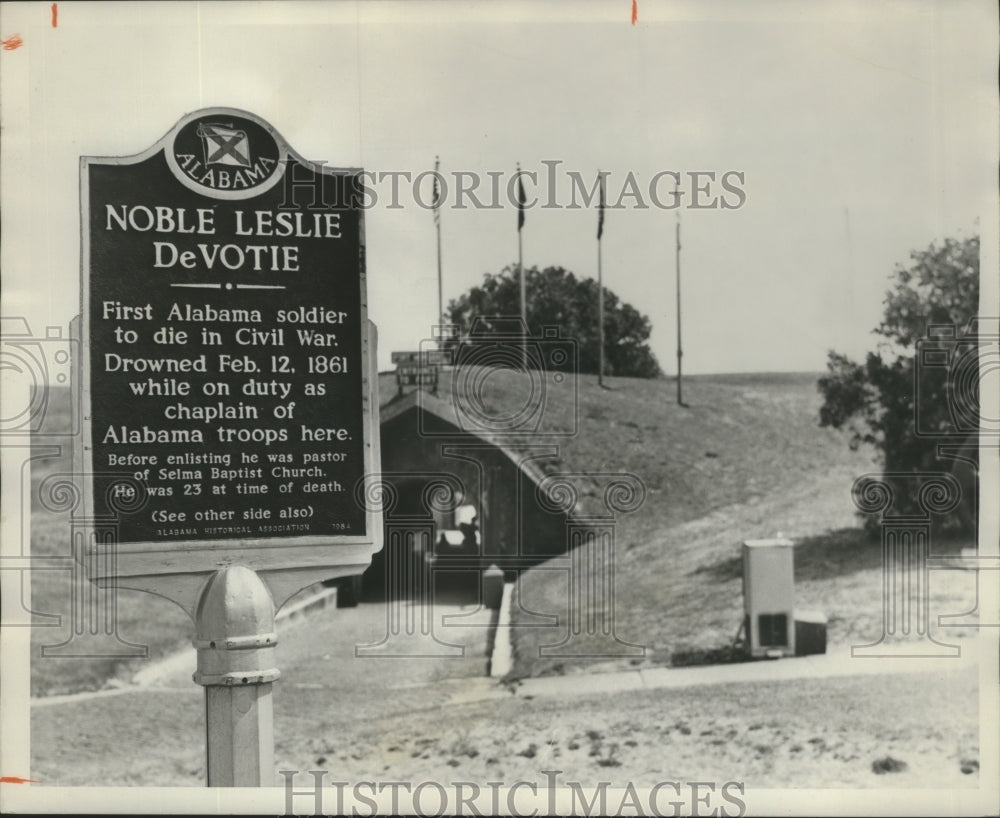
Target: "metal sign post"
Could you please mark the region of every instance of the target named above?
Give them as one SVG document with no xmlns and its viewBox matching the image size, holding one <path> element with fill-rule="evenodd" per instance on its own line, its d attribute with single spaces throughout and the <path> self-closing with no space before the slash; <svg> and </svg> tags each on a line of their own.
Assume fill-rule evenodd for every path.
<svg viewBox="0 0 1000 818">
<path fill-rule="evenodd" d="M 335 169 L 301 159 L 268 123 L 245 111 L 215 107 L 187 115 L 151 148 L 136 156 L 121 158 L 84 157 L 81 162 L 83 252 L 81 320 L 82 446 L 75 447 L 84 519 L 107 520 L 112 534 L 89 533 L 79 550 L 89 578 L 100 586 L 150 591 L 179 603 L 195 621 L 198 665 L 195 681 L 205 687 L 209 785 L 257 786 L 274 784 L 271 685 L 279 676 L 274 660 L 276 608 L 311 583 L 362 573 L 382 543 L 382 516 L 364 490 L 366 477 L 379 472 L 376 335 L 367 313 L 361 169 Z"/>
<path fill-rule="evenodd" d="M 205 687 L 207 765 L 209 786 L 260 786 L 273 784 L 273 729 L 272 684 L 280 675 L 275 663 L 274 606 L 269 592 L 256 573 L 242 566 L 231 566 L 217 572 L 206 586 L 196 613 L 196 645 L 198 661 L 194 681 Z"/>
</svg>

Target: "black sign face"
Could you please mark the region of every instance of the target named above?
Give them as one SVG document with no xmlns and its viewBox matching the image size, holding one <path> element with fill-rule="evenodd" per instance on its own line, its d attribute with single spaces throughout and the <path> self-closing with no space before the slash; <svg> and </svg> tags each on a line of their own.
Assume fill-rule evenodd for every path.
<svg viewBox="0 0 1000 818">
<path fill-rule="evenodd" d="M 89 386 L 89 439 L 93 513 L 118 517 L 118 543 L 139 543 L 293 537 L 366 537 L 366 512 L 354 488 L 366 470 L 366 328 L 362 213 L 357 203 L 361 172 L 326 170 L 295 158 L 269 125 L 244 112 L 216 109 L 189 116 L 153 151 L 130 160 L 84 159 L 85 261 L 89 269 L 84 284 L 85 391 Z"/>
</svg>

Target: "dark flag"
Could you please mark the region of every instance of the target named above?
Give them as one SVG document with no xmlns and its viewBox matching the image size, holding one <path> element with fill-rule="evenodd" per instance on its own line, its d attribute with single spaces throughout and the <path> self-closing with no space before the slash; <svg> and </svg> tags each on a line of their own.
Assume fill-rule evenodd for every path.
<svg viewBox="0 0 1000 818">
<path fill-rule="evenodd" d="M 524 224 L 525 220 L 525 208 L 526 198 L 519 166 L 517 171 L 518 183 L 518 231 L 520 231 Z"/>
<path fill-rule="evenodd" d="M 604 181 L 603 175 L 599 172 L 598 174 L 599 188 L 599 210 L 597 234 L 598 241 L 602 238 L 603 230 L 605 204 Z"/>
</svg>

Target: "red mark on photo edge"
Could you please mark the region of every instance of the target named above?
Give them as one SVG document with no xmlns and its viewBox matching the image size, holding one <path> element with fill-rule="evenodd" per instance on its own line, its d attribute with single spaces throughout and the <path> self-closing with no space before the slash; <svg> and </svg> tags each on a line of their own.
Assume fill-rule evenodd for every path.
<svg viewBox="0 0 1000 818">
<path fill-rule="evenodd" d="M 23 778 L 12 776 L 4 776 L 0 778 L 0 783 L 18 784 L 29 783 L 38 783 L 37 781 L 30 779 Z"/>
<path fill-rule="evenodd" d="M 637 21 L 637 0 L 632 0 L 631 15 L 631 24 L 635 25 Z"/>
<path fill-rule="evenodd" d="M 58 8 L 57 3 L 52 3 L 51 10 L 51 27 L 56 28 L 58 24 Z"/>
<path fill-rule="evenodd" d="M 5 51 L 10 51 L 15 50 L 23 45 L 23 40 L 19 34 L 15 34 L 5 39 L 0 40 L 0 44 Z"/>
</svg>

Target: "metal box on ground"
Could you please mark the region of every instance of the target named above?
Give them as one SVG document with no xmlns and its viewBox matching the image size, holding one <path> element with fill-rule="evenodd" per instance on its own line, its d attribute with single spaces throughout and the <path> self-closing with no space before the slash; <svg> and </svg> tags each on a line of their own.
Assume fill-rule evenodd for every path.
<svg viewBox="0 0 1000 818">
<path fill-rule="evenodd" d="M 795 655 L 796 635 L 794 604 L 794 578 L 793 543 L 788 539 L 748 540 L 742 546 L 743 578 L 743 591 L 746 620 L 746 633 L 751 657 L 771 657 Z"/>
</svg>

